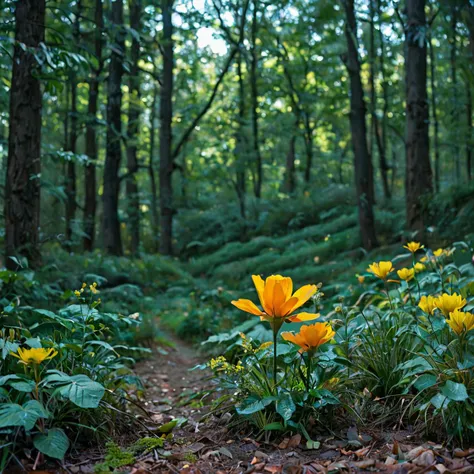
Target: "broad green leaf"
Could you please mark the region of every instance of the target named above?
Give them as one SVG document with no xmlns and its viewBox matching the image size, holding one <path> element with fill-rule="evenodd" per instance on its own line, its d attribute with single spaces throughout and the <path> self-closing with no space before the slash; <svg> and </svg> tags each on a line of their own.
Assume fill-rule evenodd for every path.
<svg viewBox="0 0 474 474">
<path fill-rule="evenodd" d="M 263 430 L 268 431 L 282 431 L 285 429 L 282 423 L 278 422 L 274 422 L 272 423 L 266 424 L 263 428 Z"/>
<path fill-rule="evenodd" d="M 19 426 L 24 427 L 27 432 L 32 429 L 39 418 L 48 418 L 49 415 L 45 408 L 36 400 L 31 400 L 22 405 L 10 403 L 0 405 L 0 428 L 12 426 Z"/>
<path fill-rule="evenodd" d="M 440 388 L 441 393 L 446 397 L 451 400 L 456 401 L 466 401 L 469 397 L 465 386 L 466 385 L 450 381 L 447 381 L 445 385 Z"/>
<path fill-rule="evenodd" d="M 68 398 L 73 403 L 82 408 L 97 408 L 105 392 L 104 388 L 100 383 L 93 381 L 87 376 L 82 374 L 73 376 L 71 376 L 57 371 L 47 376 L 42 382 L 46 385 L 57 387 L 57 392 L 61 394 L 63 397 Z"/>
<path fill-rule="evenodd" d="M 158 428 L 161 433 L 165 433 L 166 434 L 171 432 L 176 426 L 178 422 L 178 420 L 176 419 L 162 425 Z"/>
<path fill-rule="evenodd" d="M 242 415 L 249 415 L 257 412 L 263 409 L 274 401 L 276 397 L 267 397 L 263 399 L 257 399 L 252 397 L 245 400 L 241 406 L 236 408 L 237 412 Z"/>
<path fill-rule="evenodd" d="M 296 407 L 290 393 L 283 393 L 276 402 L 276 411 L 283 417 L 284 421 L 288 421 L 292 416 L 296 409 Z"/>
<path fill-rule="evenodd" d="M 419 377 L 415 380 L 414 387 L 419 391 L 421 391 L 431 387 L 435 385 L 437 380 L 436 376 L 431 374 L 424 374 Z"/>
<path fill-rule="evenodd" d="M 54 428 L 48 430 L 47 434 L 39 434 L 34 437 L 33 442 L 34 446 L 42 453 L 50 457 L 58 459 L 63 459 L 70 443 L 68 438 L 62 429 Z"/>
<path fill-rule="evenodd" d="M 439 393 L 432 397 L 430 401 L 433 406 L 435 406 L 435 408 L 439 409 L 443 408 L 443 409 L 447 408 L 448 404 L 449 404 L 449 400 L 447 397 L 440 393 Z"/>
<path fill-rule="evenodd" d="M 31 380 L 18 380 L 20 381 L 15 381 L 9 382 L 9 385 L 14 389 L 21 392 L 30 393 L 35 389 L 35 383 Z"/>
</svg>

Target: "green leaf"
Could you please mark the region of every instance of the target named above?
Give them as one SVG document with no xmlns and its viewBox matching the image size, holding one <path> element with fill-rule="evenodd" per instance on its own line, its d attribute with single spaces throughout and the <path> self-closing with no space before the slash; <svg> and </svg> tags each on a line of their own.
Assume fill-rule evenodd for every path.
<svg viewBox="0 0 474 474">
<path fill-rule="evenodd" d="M 445 385 L 440 388 L 441 393 L 446 397 L 451 400 L 456 401 L 466 401 L 469 397 L 465 386 L 466 385 L 450 381 L 447 381 Z"/>
<path fill-rule="evenodd" d="M 284 421 L 288 421 L 292 416 L 296 409 L 296 407 L 290 393 L 284 392 L 276 402 L 276 411 L 283 417 Z"/>
<path fill-rule="evenodd" d="M 431 387 L 435 385 L 437 380 L 436 376 L 431 374 L 424 374 L 419 377 L 415 380 L 414 387 L 419 391 L 421 391 Z"/>
<path fill-rule="evenodd" d="M 48 430 L 47 434 L 39 434 L 34 437 L 33 442 L 34 446 L 42 453 L 50 457 L 58 459 L 63 459 L 70 443 L 68 438 L 62 429 L 54 428 Z"/>
<path fill-rule="evenodd" d="M 263 399 L 257 399 L 254 397 L 250 397 L 245 400 L 241 406 L 236 408 L 238 414 L 243 415 L 249 415 L 257 412 L 263 409 L 275 400 L 275 397 L 266 397 Z"/>
<path fill-rule="evenodd" d="M 263 428 L 263 430 L 268 431 L 282 431 L 285 429 L 283 425 L 279 422 L 274 422 L 272 423 L 266 424 Z"/>
<path fill-rule="evenodd" d="M 39 418 L 48 418 L 49 415 L 45 408 L 36 400 L 30 400 L 22 406 L 20 405 L 11 403 L 0 405 L 0 428 L 12 426 L 17 426 L 24 427 L 27 432 L 32 429 Z"/>
<path fill-rule="evenodd" d="M 158 428 L 161 433 L 165 433 L 166 434 L 171 432 L 176 426 L 178 422 L 178 420 L 176 419 L 162 425 Z"/>
<path fill-rule="evenodd" d="M 432 397 L 430 401 L 433 406 L 438 409 L 445 408 L 443 409 L 447 408 L 447 407 L 449 403 L 449 399 L 447 399 L 447 397 L 440 393 L 439 393 Z"/>
<path fill-rule="evenodd" d="M 14 389 L 21 392 L 30 393 L 35 389 L 35 384 L 33 381 L 29 380 L 21 380 L 19 381 L 15 381 L 9 382 L 9 385 Z"/>
<path fill-rule="evenodd" d="M 97 408 L 105 392 L 105 388 L 100 383 L 93 381 L 87 376 L 82 374 L 73 376 L 69 376 L 56 370 L 55 372 L 47 376 L 43 381 L 44 384 L 58 387 L 57 390 L 63 397 L 68 398 L 73 403 L 82 408 Z"/>
</svg>

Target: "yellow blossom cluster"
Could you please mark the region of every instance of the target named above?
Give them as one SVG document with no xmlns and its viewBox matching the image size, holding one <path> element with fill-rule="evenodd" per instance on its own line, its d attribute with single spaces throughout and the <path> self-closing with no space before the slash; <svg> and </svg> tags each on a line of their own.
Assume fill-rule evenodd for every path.
<svg viewBox="0 0 474 474">
<path fill-rule="evenodd" d="M 88 286 L 87 283 L 83 282 L 81 287 L 80 290 L 75 290 L 74 293 L 76 297 L 80 297 L 84 292 L 84 291 L 87 287 Z M 94 294 L 98 294 L 99 292 L 99 290 L 97 288 L 98 285 L 97 282 L 93 282 L 90 286 L 89 284 L 89 290 Z"/>
<path fill-rule="evenodd" d="M 212 370 L 225 372 L 228 375 L 240 373 L 245 369 L 240 360 L 237 364 L 232 364 L 227 361 L 224 356 L 219 356 L 210 360 L 208 365 Z"/>
</svg>

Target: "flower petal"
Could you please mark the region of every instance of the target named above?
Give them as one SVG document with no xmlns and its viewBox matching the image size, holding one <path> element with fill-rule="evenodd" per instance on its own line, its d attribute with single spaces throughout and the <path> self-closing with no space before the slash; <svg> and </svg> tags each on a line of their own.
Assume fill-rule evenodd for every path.
<svg viewBox="0 0 474 474">
<path fill-rule="evenodd" d="M 264 293 L 265 283 L 263 279 L 262 279 L 260 275 L 252 275 L 252 279 L 256 289 L 259 299 L 260 302 L 264 310 L 267 311 L 266 304 L 265 306 Z"/>
<path fill-rule="evenodd" d="M 315 285 L 305 285 L 299 289 L 294 293 L 292 297 L 294 298 L 298 298 L 298 302 L 294 305 L 290 312 L 290 313 L 300 307 L 308 301 L 318 290 L 317 286 Z"/>
<path fill-rule="evenodd" d="M 275 314 L 274 309 L 274 290 L 277 279 L 275 276 L 270 276 L 266 278 L 264 291 L 263 296 L 265 304 L 264 306 L 265 312 L 269 315 L 273 316 Z"/>
<path fill-rule="evenodd" d="M 259 316 L 262 316 L 266 314 L 260 310 L 253 302 L 247 299 L 240 299 L 238 300 L 230 302 L 239 309 L 246 312 Z"/>
<path fill-rule="evenodd" d="M 292 316 L 287 319 L 287 321 L 296 322 L 301 322 L 308 321 L 316 319 L 320 317 L 320 313 L 313 313 L 303 312 Z"/>
</svg>

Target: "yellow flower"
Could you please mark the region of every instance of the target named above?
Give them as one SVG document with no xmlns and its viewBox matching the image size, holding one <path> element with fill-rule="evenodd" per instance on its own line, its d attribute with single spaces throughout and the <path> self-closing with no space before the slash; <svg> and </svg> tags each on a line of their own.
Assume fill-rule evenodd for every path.
<svg viewBox="0 0 474 474">
<path fill-rule="evenodd" d="M 419 260 L 424 263 L 428 261 L 428 257 L 426 256 L 423 257 Z"/>
<path fill-rule="evenodd" d="M 418 242 L 411 241 L 413 242 L 409 242 L 405 245 L 403 247 L 410 251 L 410 252 L 414 254 L 415 253 L 419 250 L 425 247 Z"/>
<path fill-rule="evenodd" d="M 418 306 L 424 313 L 432 315 L 433 313 L 436 308 L 435 301 L 435 297 L 431 296 L 422 296 L 419 302 Z"/>
<path fill-rule="evenodd" d="M 434 256 L 439 257 L 444 253 L 444 250 L 441 248 L 439 248 L 433 252 Z"/>
<path fill-rule="evenodd" d="M 83 282 L 82 285 L 82 289 L 86 288 L 87 284 L 88 283 Z"/>
<path fill-rule="evenodd" d="M 415 275 L 415 271 L 414 268 L 408 269 L 409 268 L 404 268 L 402 269 L 397 271 L 399 278 L 407 282 L 413 279 Z"/>
<path fill-rule="evenodd" d="M 466 300 L 462 296 L 455 293 L 451 295 L 444 293 L 444 294 L 434 299 L 434 303 L 437 308 L 447 317 L 450 313 L 456 310 L 460 309 L 466 305 Z"/>
<path fill-rule="evenodd" d="M 75 290 L 74 293 L 76 297 L 79 297 L 81 294 L 81 292 L 77 290 Z"/>
<path fill-rule="evenodd" d="M 334 338 L 335 333 L 331 326 L 328 322 L 314 323 L 316 324 L 302 326 L 299 333 L 295 334 L 291 332 L 282 332 L 282 338 L 300 347 L 300 352 L 304 352 L 313 351 L 323 344 Z"/>
<path fill-rule="evenodd" d="M 271 324 L 276 323 L 279 329 L 283 321 L 301 322 L 315 319 L 319 317 L 319 313 L 311 313 L 303 312 L 296 314 L 291 314 L 295 311 L 309 300 L 317 291 L 317 285 L 305 285 L 293 293 L 293 283 L 291 278 L 278 275 L 274 275 L 267 277 L 265 281 L 259 275 L 253 275 L 252 278 L 256 288 L 263 311 L 258 308 L 252 301 L 245 299 L 230 302 L 238 308 L 248 313 L 260 316 L 261 320 L 268 320 Z"/>
<path fill-rule="evenodd" d="M 423 271 L 427 268 L 426 267 L 423 263 L 418 262 L 414 265 L 414 269 L 416 273 L 418 273 Z"/>
<path fill-rule="evenodd" d="M 381 261 L 379 262 L 374 262 L 373 264 L 369 265 L 368 271 L 372 273 L 379 278 L 383 280 L 387 278 L 388 274 L 395 270 L 394 269 L 391 261 Z"/>
<path fill-rule="evenodd" d="M 41 364 L 45 360 L 51 359 L 57 355 L 57 351 L 53 349 L 38 348 L 34 348 L 28 349 L 19 348 L 17 354 L 10 352 L 11 355 L 19 359 L 21 364 L 29 365 L 33 364 L 37 365 Z"/>
<path fill-rule="evenodd" d="M 98 294 L 99 292 L 96 288 L 97 284 L 93 284 L 95 285 L 90 285 L 89 287 L 90 291 L 94 294 Z"/>
<path fill-rule="evenodd" d="M 365 276 L 362 275 L 358 275 L 357 278 L 360 284 L 363 284 L 365 280 Z"/>
<path fill-rule="evenodd" d="M 474 329 L 474 314 L 467 312 L 463 312 L 457 309 L 450 313 L 450 317 L 446 321 L 447 323 L 458 336 L 464 333 Z"/>
</svg>

